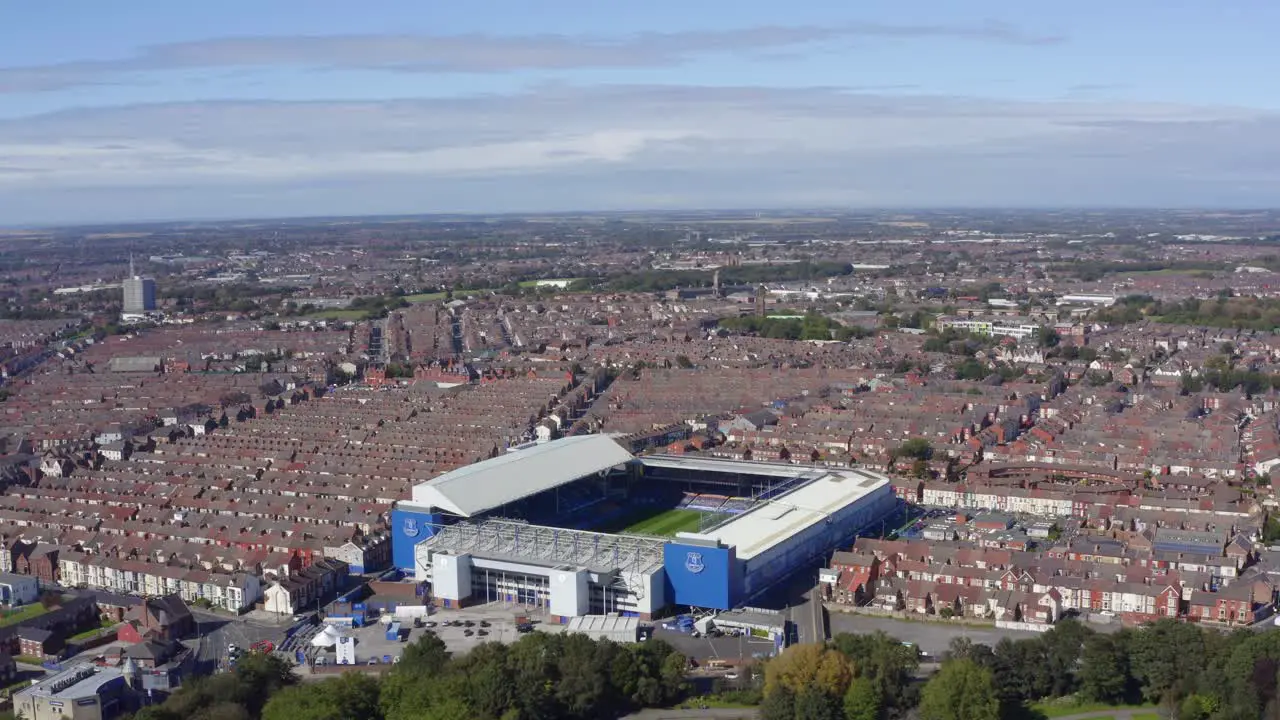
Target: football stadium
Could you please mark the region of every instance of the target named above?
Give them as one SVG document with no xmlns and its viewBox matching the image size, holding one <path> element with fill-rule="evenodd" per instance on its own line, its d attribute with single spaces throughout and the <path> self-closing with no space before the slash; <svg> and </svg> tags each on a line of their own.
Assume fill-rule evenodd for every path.
<svg viewBox="0 0 1280 720">
<path fill-rule="evenodd" d="M 413 487 L 411 500 L 398 502 L 392 513 L 394 563 L 430 587 L 432 597 L 445 608 L 499 601 L 542 608 L 560 622 L 576 616 L 616 613 L 648 619 L 671 605 L 720 610 L 741 606 L 801 568 L 816 562 L 895 510 L 898 504 L 886 476 L 868 470 L 668 455 L 634 456 L 608 435 L 581 435 L 519 449 L 445 474 Z"/>
</svg>

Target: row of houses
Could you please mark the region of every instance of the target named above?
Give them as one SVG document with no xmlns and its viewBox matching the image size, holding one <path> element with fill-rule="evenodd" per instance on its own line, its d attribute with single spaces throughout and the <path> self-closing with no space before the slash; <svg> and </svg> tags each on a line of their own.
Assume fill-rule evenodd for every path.
<svg viewBox="0 0 1280 720">
<path fill-rule="evenodd" d="M 1226 586 L 1207 574 L 1148 566 L 1118 566 L 1082 558 L 975 548 L 932 548 L 926 544 L 861 538 L 851 551 L 837 551 L 821 575 L 824 598 L 833 603 L 918 614 L 1051 624 L 1071 610 L 1117 616 L 1127 622 L 1142 622 L 1162 618 L 1178 618 L 1235 625 L 1256 623 L 1270 614 L 1279 595 L 1274 581 L 1266 573 L 1247 573 Z"/>
</svg>

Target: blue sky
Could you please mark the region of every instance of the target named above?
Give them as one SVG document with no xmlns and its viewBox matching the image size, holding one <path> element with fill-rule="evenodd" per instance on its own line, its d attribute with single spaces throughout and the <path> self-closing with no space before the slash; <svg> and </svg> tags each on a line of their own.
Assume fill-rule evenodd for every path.
<svg viewBox="0 0 1280 720">
<path fill-rule="evenodd" d="M 1267 34 L 1280 24 L 1279 3 L 1073 2 L 673 2 L 615 3 L 577 1 L 444 3 L 256 2 L 182 3 L 136 0 L 124 2 L 9 3 L 0 14 L 0 225 L 145 219 L 429 212 L 483 212 L 715 207 L 1144 206 L 1271 206 L 1280 187 L 1280 94 L 1271 92 L 1279 54 Z"/>
</svg>

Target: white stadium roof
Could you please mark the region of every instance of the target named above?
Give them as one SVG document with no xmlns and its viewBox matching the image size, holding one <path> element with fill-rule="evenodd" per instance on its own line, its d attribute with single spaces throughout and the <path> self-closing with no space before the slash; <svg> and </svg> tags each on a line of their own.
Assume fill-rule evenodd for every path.
<svg viewBox="0 0 1280 720">
<path fill-rule="evenodd" d="M 470 517 L 631 461 L 633 456 L 608 435 L 584 435 L 563 438 L 459 468 L 413 487 L 412 502 L 464 517 Z"/>
<path fill-rule="evenodd" d="M 736 546 L 738 559 L 749 559 L 823 520 L 829 515 L 856 502 L 873 491 L 888 484 L 888 478 L 881 474 L 863 470 L 834 469 L 820 470 L 821 477 L 772 499 L 766 501 L 712 530 L 695 536 L 715 539 L 726 545 Z"/>
</svg>

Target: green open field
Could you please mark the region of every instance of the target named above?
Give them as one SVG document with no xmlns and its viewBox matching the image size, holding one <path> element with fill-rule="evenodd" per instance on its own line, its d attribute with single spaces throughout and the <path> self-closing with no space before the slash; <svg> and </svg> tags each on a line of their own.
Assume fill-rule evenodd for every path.
<svg viewBox="0 0 1280 720">
<path fill-rule="evenodd" d="M 432 293 L 423 293 L 404 296 L 404 300 L 410 303 L 435 302 L 443 300 L 448 294 L 444 292 L 434 292 Z M 493 290 L 486 288 L 480 288 L 476 289 L 460 289 L 454 291 L 454 298 L 463 298 L 469 295 L 479 295 L 491 292 Z"/>
<path fill-rule="evenodd" d="M 697 510 L 681 509 L 671 509 L 654 514 L 648 512 L 635 515 L 625 520 L 620 532 L 666 537 L 673 536 L 679 532 L 696 532 L 700 529 L 703 516 L 708 514 Z"/>
<path fill-rule="evenodd" d="M 48 611 L 41 603 L 33 603 L 14 610 L 7 611 L 0 615 L 0 626 L 4 626 L 11 625 L 26 619 L 33 618 L 46 613 Z"/>
<path fill-rule="evenodd" d="M 368 314 L 366 310 L 344 309 L 335 309 L 320 310 L 307 314 L 304 318 L 314 320 L 348 320 L 357 321 L 365 319 Z"/>
</svg>

